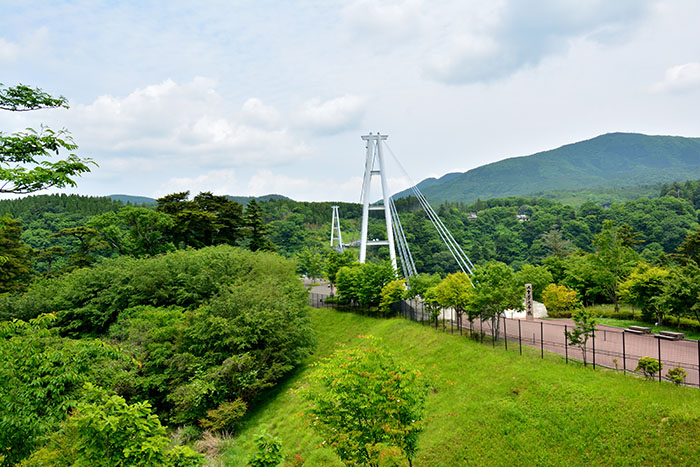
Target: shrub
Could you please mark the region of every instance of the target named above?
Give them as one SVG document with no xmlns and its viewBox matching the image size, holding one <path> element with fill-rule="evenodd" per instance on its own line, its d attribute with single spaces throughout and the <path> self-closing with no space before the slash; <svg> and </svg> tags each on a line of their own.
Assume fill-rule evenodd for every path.
<svg viewBox="0 0 700 467">
<path fill-rule="evenodd" d="M 262 431 L 255 440 L 257 451 L 249 458 L 249 465 L 253 467 L 275 467 L 281 463 L 284 459 L 282 452 L 282 445 L 280 439 L 264 431 Z"/>
<path fill-rule="evenodd" d="M 667 371 L 667 375 L 668 379 L 678 385 L 682 384 L 685 380 L 687 376 L 686 370 L 680 367 L 675 367 Z"/>
<path fill-rule="evenodd" d="M 548 313 L 554 312 L 571 311 L 581 306 L 576 291 L 565 286 L 560 286 L 553 284 L 551 284 L 546 287 L 542 293 L 542 299 Z"/>
<path fill-rule="evenodd" d="M 641 372 L 648 380 L 652 378 L 663 369 L 663 364 L 658 360 L 648 356 L 645 356 L 639 359 L 637 367 L 636 366 L 635 371 Z"/>
<path fill-rule="evenodd" d="M 187 447 L 180 446 L 169 450 L 169 440 L 157 416 L 151 413 L 150 405 L 146 402 L 139 402 L 130 405 L 120 396 L 110 395 L 105 391 L 88 383 L 85 387 L 86 393 L 84 399 L 78 403 L 59 431 L 52 436 L 46 446 L 35 452 L 23 465 L 45 465 L 64 466 L 79 465 L 102 466 L 196 466 L 201 465 L 203 457 Z"/>
<path fill-rule="evenodd" d="M 410 462 L 416 454 L 418 435 L 424 429 L 421 421 L 428 392 L 428 384 L 419 371 L 396 359 L 381 346 L 379 341 L 369 336 L 364 336 L 365 344 L 355 348 L 336 351 L 332 356 L 317 364 L 317 370 L 309 376 L 310 384 L 304 395 L 313 405 L 309 415 L 314 429 L 319 432 L 346 464 L 373 464 L 377 462 L 376 455 L 387 447 L 397 447 Z"/>
</svg>

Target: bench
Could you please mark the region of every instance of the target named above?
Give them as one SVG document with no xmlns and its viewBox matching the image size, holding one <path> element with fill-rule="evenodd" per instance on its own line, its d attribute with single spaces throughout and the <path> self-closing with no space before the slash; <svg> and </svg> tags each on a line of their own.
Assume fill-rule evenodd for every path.
<svg viewBox="0 0 700 467">
<path fill-rule="evenodd" d="M 659 331 L 658 337 L 665 339 L 672 340 L 680 340 L 685 339 L 685 335 L 682 333 L 675 332 L 669 331 Z"/>
<path fill-rule="evenodd" d="M 652 329 L 648 327 L 638 326 L 629 326 L 628 328 L 623 331 L 628 332 L 636 334 L 650 334 L 652 331 Z"/>
</svg>

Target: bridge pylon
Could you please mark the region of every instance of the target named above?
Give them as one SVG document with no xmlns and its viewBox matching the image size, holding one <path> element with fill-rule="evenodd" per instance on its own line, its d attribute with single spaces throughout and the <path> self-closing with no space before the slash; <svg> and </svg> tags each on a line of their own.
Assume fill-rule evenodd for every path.
<svg viewBox="0 0 700 467">
<path fill-rule="evenodd" d="M 366 158 L 363 182 L 362 198 L 363 210 L 360 252 L 360 263 L 365 263 L 367 246 L 388 246 L 393 270 L 397 270 L 396 254 L 390 206 L 390 196 L 387 185 L 383 152 L 383 141 L 387 139 L 388 135 L 375 134 L 371 133 L 361 137 L 366 143 Z M 375 239 L 368 242 L 368 227 L 369 211 L 383 210 L 386 223 L 387 240 Z M 383 200 L 383 205 L 370 205 L 370 189 L 374 175 L 380 177 Z"/>
<path fill-rule="evenodd" d="M 333 247 L 334 242 L 335 238 L 337 238 L 338 246 L 337 250 L 342 253 L 343 251 L 343 245 L 341 231 L 340 227 L 339 206 L 335 205 L 337 206 L 332 206 L 332 226 L 331 231 L 330 246 Z M 337 232 L 337 237 L 335 235 Z"/>
</svg>

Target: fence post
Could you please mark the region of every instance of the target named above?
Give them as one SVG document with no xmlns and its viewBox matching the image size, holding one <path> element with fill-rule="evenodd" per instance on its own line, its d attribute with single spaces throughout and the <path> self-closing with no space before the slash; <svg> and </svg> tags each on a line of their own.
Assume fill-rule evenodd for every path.
<svg viewBox="0 0 700 467">
<path fill-rule="evenodd" d="M 543 323 L 544 322 L 540 321 L 541 326 L 541 358 L 543 359 Z"/>
<path fill-rule="evenodd" d="M 596 367 L 595 342 L 595 329 L 593 329 L 592 333 L 593 345 L 592 343 L 593 349 L 592 348 L 593 355 L 593 369 L 594 371 Z"/>
<path fill-rule="evenodd" d="M 622 334 L 622 338 L 623 356 L 623 374 L 626 374 L 626 355 L 625 338 L 625 334 L 623 330 Z"/>
<path fill-rule="evenodd" d="M 522 347 L 521 328 L 521 322 L 522 321 L 518 320 L 518 330 L 519 346 L 519 350 L 521 356 L 522 354 Z"/>
<path fill-rule="evenodd" d="M 661 365 L 662 367 L 661 360 L 661 338 L 659 337 L 657 337 L 658 345 L 658 352 L 659 372 L 659 382 L 663 381 L 662 380 L 662 370 Z"/>
<path fill-rule="evenodd" d="M 506 317 L 504 314 L 504 338 L 505 348 L 506 352 L 508 350 L 507 339 L 508 339 L 507 334 Z"/>
<path fill-rule="evenodd" d="M 699 338 L 697 342 L 698 346 L 698 361 L 699 377 L 700 375 L 700 340 Z M 699 379 L 699 388 L 700 386 L 700 377 Z"/>
<path fill-rule="evenodd" d="M 565 354 L 566 364 L 568 364 L 568 328 L 566 324 L 565 326 L 564 334 L 565 342 Z"/>
<path fill-rule="evenodd" d="M 480 320 L 480 338 L 482 345 L 483 343 L 483 320 L 481 314 L 479 318 Z"/>
<path fill-rule="evenodd" d="M 453 334 L 454 328 L 454 307 L 451 312 L 451 335 Z"/>
<path fill-rule="evenodd" d="M 491 322 L 492 340 L 492 347 L 495 348 L 495 333 L 494 322 L 493 317 Z"/>
</svg>

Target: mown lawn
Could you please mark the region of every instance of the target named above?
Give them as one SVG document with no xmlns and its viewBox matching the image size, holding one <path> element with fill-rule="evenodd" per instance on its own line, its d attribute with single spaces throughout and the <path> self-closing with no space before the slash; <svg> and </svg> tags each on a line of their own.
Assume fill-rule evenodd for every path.
<svg viewBox="0 0 700 467">
<path fill-rule="evenodd" d="M 416 466 L 501 465 L 581 465 L 585 464 L 630 465 L 696 464 L 700 450 L 700 390 L 651 382 L 609 371 L 595 371 L 575 365 L 565 365 L 560 356 L 548 355 L 541 361 L 538 350 L 525 348 L 523 357 L 513 348 L 509 351 L 473 342 L 466 338 L 442 333 L 403 319 L 377 319 L 326 309 L 310 311 L 320 345 L 310 362 L 328 355 L 340 345 L 356 345 L 358 334 L 370 334 L 382 338 L 388 347 L 424 370 L 434 389 L 427 402 L 427 426 L 420 439 Z M 313 369 L 303 367 L 256 407 L 236 435 L 232 448 L 221 455 L 225 465 L 243 465 L 254 448 L 253 439 L 263 427 L 281 438 L 287 465 L 342 465 L 332 451 L 311 430 L 303 414 L 308 406 L 296 391 L 304 384 L 304 376 Z"/>
</svg>

